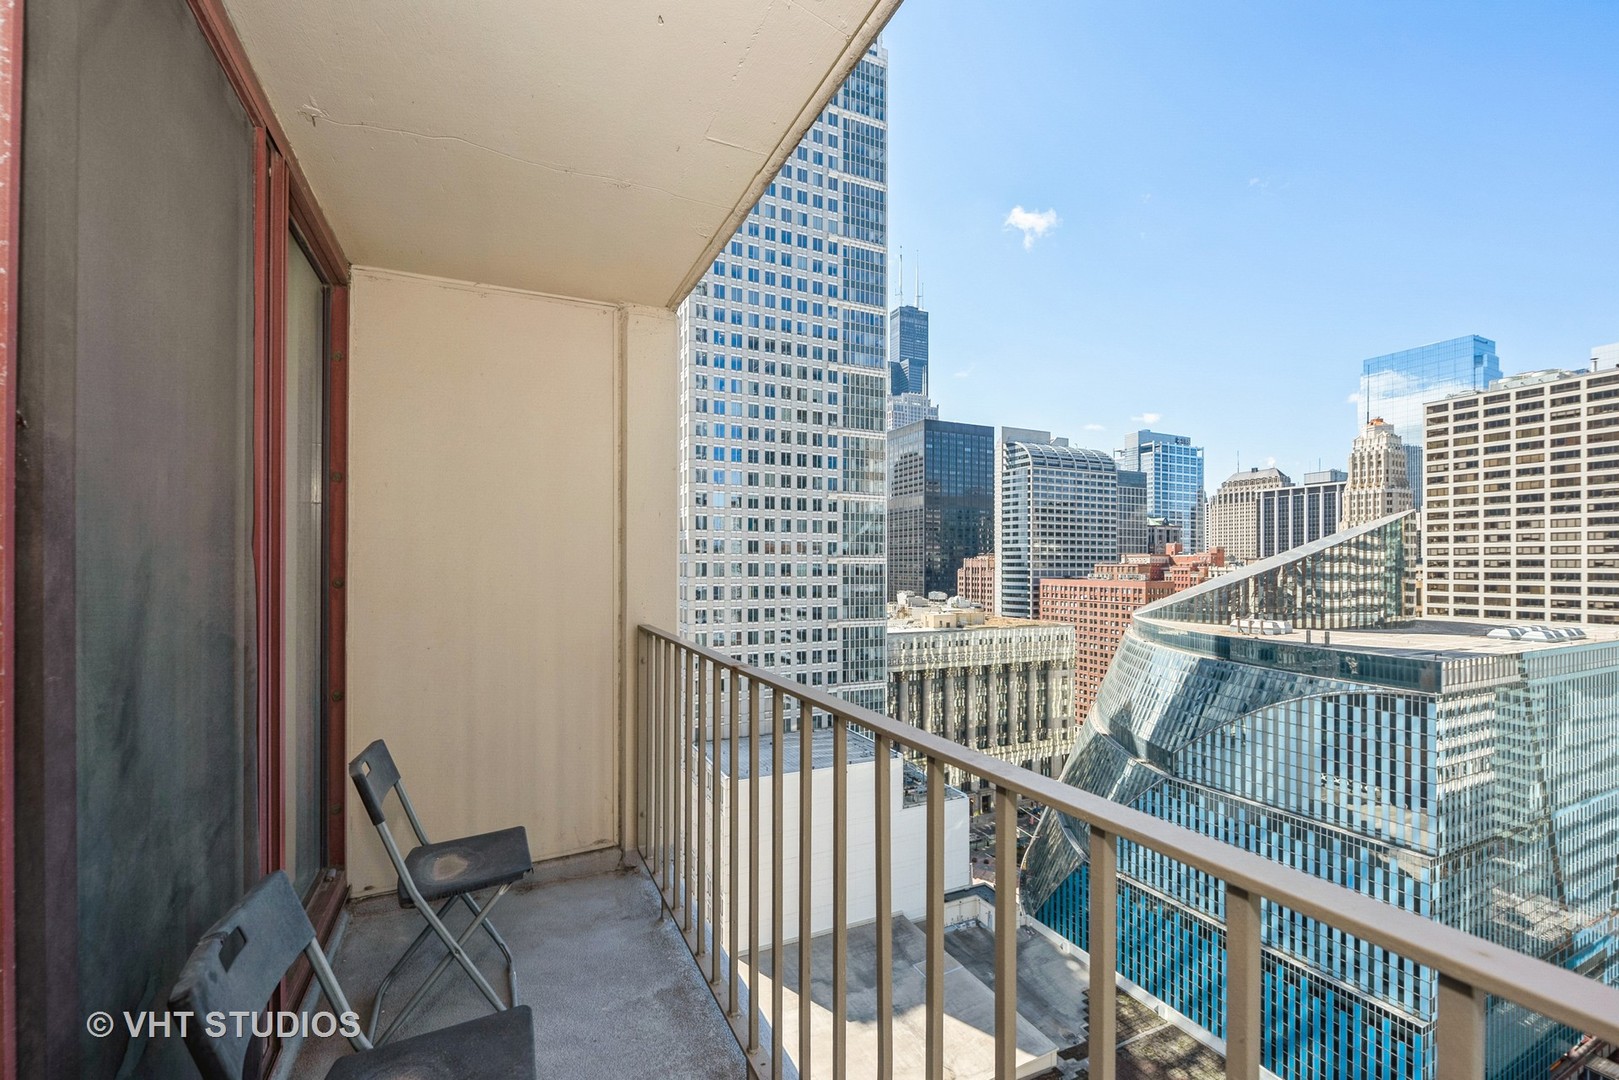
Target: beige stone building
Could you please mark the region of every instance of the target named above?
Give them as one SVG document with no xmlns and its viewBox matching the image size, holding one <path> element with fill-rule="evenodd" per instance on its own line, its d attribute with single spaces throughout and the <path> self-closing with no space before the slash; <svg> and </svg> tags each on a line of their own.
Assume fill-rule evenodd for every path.
<svg viewBox="0 0 1619 1080">
<path fill-rule="evenodd" d="M 887 627 L 888 715 L 1005 761 L 1053 776 L 1072 748 L 1075 732 L 1074 707 L 1075 631 L 1071 625 L 991 616 L 975 608 L 931 604 L 918 598 L 897 605 Z M 989 793 L 979 790 L 980 780 L 947 767 L 946 782 L 969 792 L 984 806 Z"/>
<path fill-rule="evenodd" d="M 1339 524 L 1340 529 L 1366 524 L 1388 515 L 1413 508 L 1414 502 L 1404 444 L 1391 425 L 1379 418 L 1372 418 L 1354 441 L 1349 460 L 1349 478 L 1344 491 L 1343 514 Z"/>
<path fill-rule="evenodd" d="M 1279 489 L 1290 485 L 1291 481 L 1286 474 L 1275 468 L 1251 469 L 1235 473 L 1222 483 L 1208 504 L 1207 525 L 1207 544 L 1210 549 L 1222 549 L 1228 562 L 1245 563 L 1259 558 L 1258 503 L 1261 492 Z"/>
</svg>

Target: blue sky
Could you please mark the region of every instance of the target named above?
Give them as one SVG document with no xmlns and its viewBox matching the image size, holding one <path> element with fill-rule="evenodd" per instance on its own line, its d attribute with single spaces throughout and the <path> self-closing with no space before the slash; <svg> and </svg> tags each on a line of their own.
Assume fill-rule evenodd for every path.
<svg viewBox="0 0 1619 1080">
<path fill-rule="evenodd" d="M 1342 465 L 1357 427 L 1354 394 L 1362 358 L 1473 332 L 1496 340 L 1505 372 L 1583 364 L 1590 346 L 1619 339 L 1619 3 L 1136 3 L 908 1 L 884 33 L 890 56 L 890 246 L 903 246 L 908 296 L 919 266 L 932 323 L 932 392 L 945 419 L 1044 428 L 1103 449 L 1144 423 L 1206 445 L 1209 489 L 1237 468 L 1274 463 L 1290 473 Z M 1004 225 L 1014 206 L 1023 208 L 1028 231 Z M 1058 221 L 1034 234 L 1048 210 Z"/>
</svg>

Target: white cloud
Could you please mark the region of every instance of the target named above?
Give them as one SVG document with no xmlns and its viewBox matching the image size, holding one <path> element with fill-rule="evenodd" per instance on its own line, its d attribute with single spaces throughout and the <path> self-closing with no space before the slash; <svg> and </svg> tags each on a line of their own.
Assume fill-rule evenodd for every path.
<svg viewBox="0 0 1619 1080">
<path fill-rule="evenodd" d="M 954 379 L 968 379 L 976 368 L 971 368 L 955 371 L 952 376 Z"/>
<path fill-rule="evenodd" d="M 1054 208 L 1039 212 L 1026 210 L 1020 205 L 1015 205 L 1004 220 L 1004 227 L 1022 231 L 1025 251 L 1031 249 L 1035 241 L 1062 223 Z"/>
<path fill-rule="evenodd" d="M 1105 426 L 1095 423 L 1088 423 L 1084 425 L 1084 430 L 1091 432 L 1102 432 L 1106 430 Z"/>
<path fill-rule="evenodd" d="M 1262 467 L 1268 469 L 1276 467 L 1277 459 L 1273 456 L 1271 456 L 1266 458 Z"/>
<path fill-rule="evenodd" d="M 1248 187 L 1263 189 L 1268 188 L 1269 184 L 1268 180 L 1258 177 L 1252 177 L 1248 182 Z"/>
<path fill-rule="evenodd" d="M 1162 419 L 1162 414 L 1154 412 L 1146 412 L 1131 417 L 1132 422 L 1151 424 L 1156 423 Z"/>
</svg>

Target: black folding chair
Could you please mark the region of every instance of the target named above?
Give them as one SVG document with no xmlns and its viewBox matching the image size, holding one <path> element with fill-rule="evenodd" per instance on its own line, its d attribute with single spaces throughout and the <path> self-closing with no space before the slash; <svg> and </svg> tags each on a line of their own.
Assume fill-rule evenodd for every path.
<svg viewBox="0 0 1619 1080">
<path fill-rule="evenodd" d="M 351 1009 L 287 875 L 279 870 L 261 880 L 198 942 L 170 996 L 171 1007 L 196 1017 L 186 1028 L 185 1042 L 204 1080 L 242 1080 L 253 1039 L 252 1025 L 229 1022 L 231 1014 L 256 1017 L 265 1009 L 271 995 L 301 953 L 307 956 L 340 1024 Z M 532 1012 L 526 1005 L 400 1041 L 378 1050 L 363 1033 L 349 1039 L 357 1054 L 340 1058 L 326 1074 L 327 1080 L 402 1080 L 407 1077 L 452 1076 L 469 1080 L 502 1080 L 536 1076 Z M 210 1014 L 224 1016 L 228 1022 L 211 1025 L 202 1021 Z"/>
<path fill-rule="evenodd" d="M 487 916 L 510 886 L 532 871 L 533 862 L 523 826 L 437 843 L 430 842 L 411 803 L 397 769 L 383 740 L 376 740 L 349 764 L 349 774 L 398 874 L 398 898 L 402 907 L 416 907 L 428 924 L 381 982 L 368 1020 L 367 1035 L 379 1045 L 399 1031 L 452 960 L 459 964 L 497 1011 L 508 1008 L 463 948 L 481 926 L 505 957 L 511 1006 L 517 1002 L 517 980 L 511 951 Z M 393 981 L 430 935 L 436 935 L 449 951 L 379 1038 L 376 1033 L 385 994 Z M 388 827 L 384 803 L 390 791 L 396 791 L 419 845 L 404 856 Z M 446 928 L 442 917 L 458 902 L 465 904 L 474 917 L 458 939 Z M 491 887 L 497 890 L 481 908 L 470 894 Z M 436 912 L 431 904 L 442 901 Z"/>
</svg>

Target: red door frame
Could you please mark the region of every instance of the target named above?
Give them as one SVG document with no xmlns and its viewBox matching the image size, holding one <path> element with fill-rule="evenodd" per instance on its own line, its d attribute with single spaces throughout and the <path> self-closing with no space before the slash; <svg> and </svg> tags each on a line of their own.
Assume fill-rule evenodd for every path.
<svg viewBox="0 0 1619 1080">
<path fill-rule="evenodd" d="M 0 66 L 0 152 L 4 162 L 0 178 L 0 270 L 6 278 L 0 286 L 0 1080 L 17 1080 L 16 1023 L 15 857 L 14 646 L 15 620 L 15 441 L 17 310 L 19 266 L 17 237 L 20 224 L 20 201 L 23 35 L 24 0 L 0 0 L 0 53 L 10 61 Z"/>
</svg>

